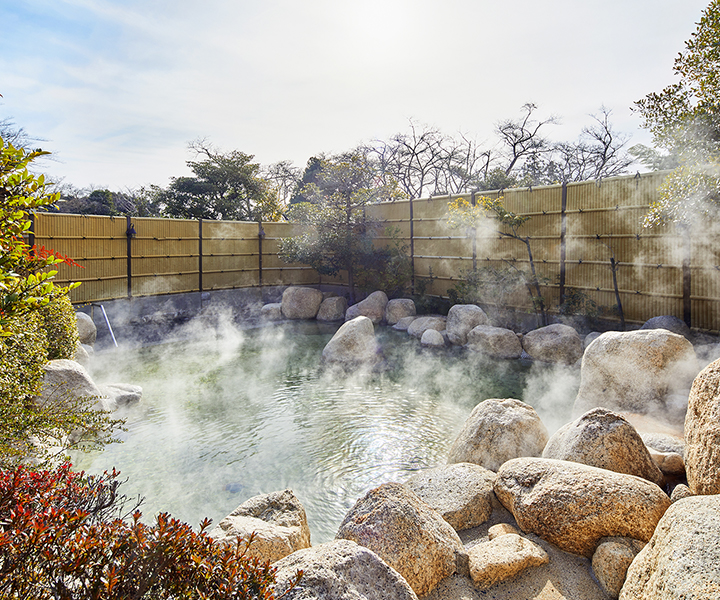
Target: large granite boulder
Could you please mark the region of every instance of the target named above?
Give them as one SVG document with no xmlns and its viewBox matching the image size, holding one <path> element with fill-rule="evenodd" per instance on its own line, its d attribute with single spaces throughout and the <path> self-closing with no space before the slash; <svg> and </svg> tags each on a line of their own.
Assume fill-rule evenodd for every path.
<svg viewBox="0 0 720 600">
<path fill-rule="evenodd" d="M 488 318 L 485 312 L 479 307 L 473 304 L 456 304 L 451 307 L 448 312 L 446 325 L 448 338 L 451 343 L 457 345 L 463 345 L 467 343 L 467 337 L 469 332 L 474 328 L 480 325 L 486 325 L 488 322 Z"/>
<path fill-rule="evenodd" d="M 319 321 L 328 322 L 343 321 L 345 318 L 347 307 L 347 301 L 345 297 L 337 296 L 324 298 L 319 308 L 316 318 Z"/>
<path fill-rule="evenodd" d="M 393 299 L 388 301 L 385 311 L 385 320 L 388 326 L 392 326 L 398 323 L 402 319 L 408 317 L 412 317 L 416 315 L 416 305 L 412 299 L 400 298 L 402 299 Z"/>
<path fill-rule="evenodd" d="M 282 303 L 269 303 L 265 304 L 261 307 L 260 314 L 261 319 L 268 321 L 279 321 L 283 319 L 282 307 Z"/>
<path fill-rule="evenodd" d="M 521 357 L 523 349 L 521 343 L 516 333 L 511 330 L 487 325 L 481 325 L 474 328 L 468 333 L 465 347 L 473 351 L 481 353 L 491 358 L 508 359 L 515 359 Z"/>
<path fill-rule="evenodd" d="M 678 478 L 685 478 L 685 473 L 684 455 L 685 449 L 685 442 L 683 438 L 668 434 L 654 433 L 640 433 L 641 437 L 649 452 L 651 457 L 663 473 L 668 476 Z"/>
<path fill-rule="evenodd" d="M 322 358 L 326 363 L 352 366 L 362 364 L 372 365 L 379 360 L 379 350 L 372 321 L 368 317 L 360 316 L 342 325 L 323 349 Z"/>
<path fill-rule="evenodd" d="M 323 296 L 322 292 L 316 289 L 307 287 L 296 287 L 292 286 L 285 289 L 282 296 L 281 308 L 283 316 L 288 319 L 314 319 L 316 316 L 322 302 Z"/>
<path fill-rule="evenodd" d="M 420 471 L 404 484 L 408 488 L 435 510 L 457 531 L 476 527 L 487 521 L 492 512 L 493 487 L 494 473 L 478 465 L 467 463 L 457 463 Z"/>
<path fill-rule="evenodd" d="M 137 385 L 120 383 L 110 383 L 108 384 L 99 384 L 98 387 L 103 395 L 112 403 L 118 407 L 125 407 L 134 405 L 140 402 L 142 398 L 142 387 Z"/>
<path fill-rule="evenodd" d="M 396 322 L 392 327 L 394 330 L 401 331 L 407 331 L 411 323 L 418 317 L 414 316 L 409 316 L 407 317 L 403 317 Z"/>
<path fill-rule="evenodd" d="M 408 334 L 416 338 L 420 339 L 425 331 L 428 329 L 433 329 L 439 331 L 444 331 L 446 328 L 446 318 L 441 316 L 423 316 L 421 317 L 417 317 L 410 322 L 407 329 Z"/>
<path fill-rule="evenodd" d="M 668 315 L 654 317 L 648 320 L 641 326 L 640 330 L 657 329 L 664 329 L 672 332 L 687 338 L 691 337 L 691 330 L 685 322 L 677 317 Z"/>
<path fill-rule="evenodd" d="M 602 537 L 629 537 L 643 541 L 649 540 L 659 520 L 670 504 L 669 498 L 658 486 L 641 478 L 571 462 L 540 458 L 518 458 L 506 462 L 499 470 L 494 485 L 494 490 L 499 500 L 513 515 L 522 531 L 534 533 L 565 551 L 591 557 Z"/>
<path fill-rule="evenodd" d="M 468 462 L 480 465 L 494 472 L 509 459 L 525 456 L 540 456 L 548 440 L 548 432 L 535 410 L 530 406 L 516 399 L 488 399 L 478 404 L 473 410 L 450 449 L 448 463 Z"/>
<path fill-rule="evenodd" d="M 720 495 L 687 497 L 674 503 L 660 520 L 650 541 L 630 565 L 620 596 L 620 600 L 703 600 L 720 597 Z"/>
<path fill-rule="evenodd" d="M 298 499 L 290 489 L 252 497 L 240 505 L 220 522 L 208 535 L 220 543 L 234 545 L 240 540 L 248 540 L 253 533 L 253 540 L 248 549 L 249 556 L 264 562 L 274 562 L 300 549 L 310 547 L 310 533 L 304 508 Z"/>
<path fill-rule="evenodd" d="M 610 598 L 617 599 L 624 582 L 628 568 L 636 556 L 644 547 L 646 543 L 630 538 L 613 537 L 601 539 L 592 558 L 592 569 L 601 587 Z"/>
<path fill-rule="evenodd" d="M 98 410 L 113 411 L 117 409 L 117 404 L 112 400 L 106 397 L 90 376 L 87 370 L 80 364 L 74 361 L 65 359 L 56 359 L 48 362 L 44 368 L 44 378 L 38 401 L 42 403 L 49 401 L 66 401 L 71 405 L 76 403 L 78 399 L 84 397 L 93 399 L 92 406 Z"/>
<path fill-rule="evenodd" d="M 420 339 L 421 345 L 425 347 L 432 348 L 442 348 L 446 346 L 445 339 L 442 333 L 436 330 L 432 329 L 428 329 L 424 331 Z"/>
<path fill-rule="evenodd" d="M 689 402 L 685 422 L 685 452 L 684 456 L 688 485 L 694 494 L 720 494 L 720 359 L 707 366 L 694 380 L 689 397 Z"/>
<path fill-rule="evenodd" d="M 665 415 L 668 420 L 682 423 L 689 389 L 699 369 L 692 345 L 683 337 L 663 329 L 652 329 L 627 332 L 606 332 L 593 341 L 587 348 L 583 356 L 581 371 L 581 381 L 572 414 L 579 415 L 599 405 L 614 411 L 647 414 L 657 417 Z"/>
<path fill-rule="evenodd" d="M 537 544 L 517 534 L 510 533 L 473 546 L 468 553 L 470 575 L 474 585 L 481 590 L 485 590 L 498 583 L 512 578 L 528 567 L 539 566 L 549 561 L 548 554 Z"/>
<path fill-rule="evenodd" d="M 272 565 L 277 569 L 275 576 L 278 597 L 288 600 L 417 600 L 417 596 L 405 580 L 396 570 L 389 566 L 373 551 L 352 541 L 343 539 L 333 541 L 310 548 L 299 550 Z M 303 575 L 298 585 L 287 592 L 287 589 L 299 570 L 303 571 Z"/>
<path fill-rule="evenodd" d="M 371 319 L 374 325 L 382 322 L 385 316 L 385 312 L 388 301 L 387 295 L 381 291 L 375 291 L 368 296 L 363 300 L 347 308 L 344 320 L 349 321 L 359 316 L 365 316 Z"/>
<path fill-rule="evenodd" d="M 583 342 L 576 330 L 568 325 L 560 324 L 552 324 L 532 331 L 523 336 L 522 343 L 523 348 L 532 359 L 544 362 L 559 363 L 569 365 L 576 363 L 583 355 Z"/>
<path fill-rule="evenodd" d="M 403 485 L 395 483 L 387 483 L 370 491 L 349 511 L 338 530 L 337 539 L 349 539 L 375 552 L 390 566 L 400 573 L 418 596 L 427 595 L 441 580 L 458 571 L 458 562 L 466 564 L 467 557 L 462 542 L 453 528 L 434 510 Z"/>
<path fill-rule="evenodd" d="M 662 485 L 663 479 L 662 472 L 653 461 L 648 450 L 640 436 L 632 425 L 620 415 L 602 407 L 598 407 L 589 411 L 574 421 L 560 428 L 549 440 L 542 454 L 543 458 L 571 461 L 644 478 L 658 485 Z"/>
<path fill-rule="evenodd" d="M 84 312 L 76 312 L 77 328 L 78 328 L 79 340 L 81 344 L 93 345 L 95 343 L 97 334 L 97 329 L 92 318 Z"/>
</svg>

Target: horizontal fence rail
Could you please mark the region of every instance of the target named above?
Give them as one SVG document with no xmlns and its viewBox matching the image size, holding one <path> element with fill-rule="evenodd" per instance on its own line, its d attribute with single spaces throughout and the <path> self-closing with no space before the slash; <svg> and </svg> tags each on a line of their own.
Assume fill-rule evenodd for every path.
<svg viewBox="0 0 720 600">
<path fill-rule="evenodd" d="M 606 310 L 615 306 L 614 274 L 627 321 L 642 322 L 655 315 L 675 315 L 700 330 L 720 330 L 720 259 L 718 227 L 683 235 L 669 225 L 646 230 L 641 221 L 654 201 L 666 173 L 651 173 L 589 182 L 396 201 L 368 206 L 367 215 L 386 226 L 375 241 L 379 246 L 395 240 L 405 245 L 412 261 L 413 287 L 443 298 L 473 270 L 486 267 L 528 269 L 529 259 L 524 243 L 499 235 L 496 223 L 490 220 L 475 233 L 447 227 L 447 203 L 461 197 L 474 204 L 480 194 L 494 198 L 501 196 L 507 210 L 530 218 L 519 232 L 529 238 L 546 306 L 556 310 L 569 295 L 580 293 Z M 36 213 L 32 229 L 33 242 L 72 257 L 82 268 L 59 265 L 57 282 L 81 281 L 83 285 L 71 291 L 73 303 L 82 303 L 129 297 L 274 285 L 346 284 L 345 277 L 321 277 L 307 265 L 284 263 L 279 256 L 279 241 L 297 232 L 294 224 L 69 215 L 53 213 Z M 502 305 L 526 310 L 531 308 L 526 290 L 503 296 Z"/>
</svg>

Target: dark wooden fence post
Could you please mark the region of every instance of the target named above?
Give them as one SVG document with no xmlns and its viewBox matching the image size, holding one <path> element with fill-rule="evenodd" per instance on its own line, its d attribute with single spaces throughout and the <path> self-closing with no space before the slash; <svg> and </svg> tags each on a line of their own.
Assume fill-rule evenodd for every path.
<svg viewBox="0 0 720 600">
<path fill-rule="evenodd" d="M 415 286 L 416 282 L 415 273 L 415 262 L 414 239 L 414 225 L 413 200 L 410 196 L 409 203 L 409 212 L 410 234 L 410 250 L 411 270 L 412 274 L 411 283 L 411 291 L 414 296 L 415 293 Z"/>
<path fill-rule="evenodd" d="M 126 218 L 126 236 L 127 240 L 126 259 L 127 285 L 127 297 L 132 298 L 132 238 L 136 233 L 132 224 L 129 214 Z"/>
<path fill-rule="evenodd" d="M 260 220 L 258 223 L 258 284 L 261 288 L 263 284 L 263 240 L 266 235 Z"/>
<path fill-rule="evenodd" d="M 567 183 L 563 182 L 561 190 L 561 225 L 560 248 L 560 268 L 559 291 L 559 305 L 562 306 L 565 300 L 566 265 L 566 248 L 567 204 Z"/>
<path fill-rule="evenodd" d="M 477 272 L 477 228 L 473 226 L 471 236 L 472 234 L 472 266 L 473 272 Z M 476 206 L 476 191 L 471 192 L 471 206 L 474 207 Z"/>
<path fill-rule="evenodd" d="M 198 283 L 199 291 L 202 292 L 203 290 L 203 219 L 199 217 L 198 222 L 198 243 L 199 241 L 198 250 L 199 254 L 198 259 L 198 266 L 199 274 Z"/>
</svg>

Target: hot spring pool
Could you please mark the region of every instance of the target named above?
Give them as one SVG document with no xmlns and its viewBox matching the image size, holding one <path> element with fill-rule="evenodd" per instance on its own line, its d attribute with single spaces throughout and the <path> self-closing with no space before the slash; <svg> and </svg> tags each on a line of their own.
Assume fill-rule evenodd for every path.
<svg viewBox="0 0 720 600">
<path fill-rule="evenodd" d="M 447 451 L 475 404 L 487 398 L 515 397 L 534 405 L 551 431 L 568 420 L 580 374 L 566 368 L 543 366 L 525 361 L 488 361 L 475 354 L 454 350 L 435 352 L 422 350 L 417 340 L 387 328 L 377 328 L 389 368 L 382 373 L 340 375 L 320 369 L 320 352 L 335 331 L 312 323 L 296 323 L 243 332 L 229 328 L 196 334 L 193 340 L 129 350 L 115 350 L 96 354 L 91 373 L 101 383 L 125 382 L 143 386 L 143 403 L 125 411 L 127 430 L 119 435 L 124 443 L 107 446 L 102 452 L 73 455 L 75 466 L 94 474 L 116 466 L 128 480 L 120 489 L 128 496 L 144 496 L 142 511 L 146 519 L 163 510 L 196 526 L 206 516 L 217 522 L 251 496 L 291 487 L 306 509 L 314 545 L 332 539 L 345 513 L 366 491 L 386 481 L 404 481 L 416 470 L 445 463 Z"/>
</svg>

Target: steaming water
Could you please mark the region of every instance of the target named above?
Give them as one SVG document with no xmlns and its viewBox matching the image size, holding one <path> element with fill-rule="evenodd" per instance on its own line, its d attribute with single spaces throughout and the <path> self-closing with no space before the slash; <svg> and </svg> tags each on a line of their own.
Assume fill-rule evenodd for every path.
<svg viewBox="0 0 720 600">
<path fill-rule="evenodd" d="M 559 379 L 554 371 L 521 361 L 486 362 L 476 355 L 450 351 L 437 353 L 419 349 L 417 340 L 385 328 L 377 330 L 390 368 L 382 373 L 355 373 L 345 376 L 323 371 L 319 366 L 321 351 L 334 332 L 311 324 L 294 324 L 247 332 L 228 328 L 207 334 L 198 340 L 97 355 L 93 371 L 95 381 L 135 383 L 144 387 L 143 403 L 126 411 L 127 431 L 120 434 L 123 443 L 110 445 L 100 453 L 75 455 L 75 466 L 94 473 L 116 466 L 128 480 L 121 488 L 127 496 L 142 495 L 146 500 L 141 508 L 146 518 L 164 510 L 196 526 L 206 516 L 216 523 L 243 501 L 255 495 L 290 487 L 305 505 L 314 544 L 332 539 L 347 510 L 368 490 L 386 481 L 405 481 L 415 470 L 444 464 L 450 446 L 475 404 L 487 398 L 520 397 L 532 388 L 535 399 L 553 397 L 550 413 L 561 422 L 566 421 L 577 384 L 573 376 L 559 393 L 547 391 Z"/>
</svg>

